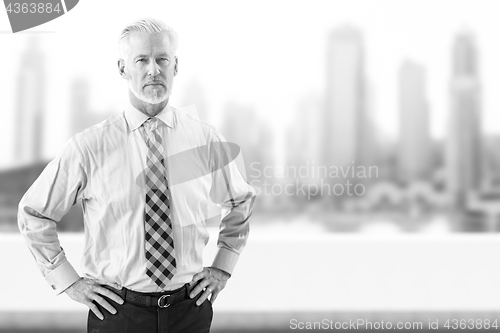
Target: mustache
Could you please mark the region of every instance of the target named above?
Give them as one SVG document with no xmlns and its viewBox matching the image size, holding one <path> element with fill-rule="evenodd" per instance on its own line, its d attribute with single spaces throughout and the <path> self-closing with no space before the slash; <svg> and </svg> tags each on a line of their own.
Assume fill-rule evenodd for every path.
<svg viewBox="0 0 500 333">
<path fill-rule="evenodd" d="M 145 82 L 144 86 L 146 86 L 150 84 L 160 84 L 164 86 L 165 86 L 165 82 L 163 80 L 159 79 L 153 79 L 151 80 L 147 80 L 149 81 Z"/>
</svg>

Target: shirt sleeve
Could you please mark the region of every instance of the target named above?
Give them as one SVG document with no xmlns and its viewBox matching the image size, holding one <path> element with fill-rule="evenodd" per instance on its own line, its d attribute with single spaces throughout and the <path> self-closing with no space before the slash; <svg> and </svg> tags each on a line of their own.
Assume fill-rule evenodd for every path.
<svg viewBox="0 0 500 333">
<path fill-rule="evenodd" d="M 39 269 L 56 294 L 60 294 L 67 288 L 80 278 L 72 265 L 68 262 L 63 249 L 60 244 L 56 230 L 56 225 L 75 203 L 78 199 L 82 199 L 87 185 L 87 177 L 83 154 L 74 136 L 58 154 L 55 159 L 51 161 L 21 199 L 18 212 L 18 225 L 27 245 L 35 260 Z"/>
<path fill-rule="evenodd" d="M 251 187 L 247 181 L 241 152 L 239 148 L 236 144 L 226 142 L 222 135 L 216 133 L 215 140 L 210 145 L 210 152 L 212 167 L 212 187 L 210 193 L 211 198 L 214 203 L 219 204 L 222 210 L 222 217 L 219 235 L 217 244 L 218 250 L 214 259 L 212 266 L 221 269 L 231 275 L 239 257 L 246 244 L 249 232 L 249 219 L 252 213 L 254 203 L 256 196 L 255 190 Z"/>
</svg>

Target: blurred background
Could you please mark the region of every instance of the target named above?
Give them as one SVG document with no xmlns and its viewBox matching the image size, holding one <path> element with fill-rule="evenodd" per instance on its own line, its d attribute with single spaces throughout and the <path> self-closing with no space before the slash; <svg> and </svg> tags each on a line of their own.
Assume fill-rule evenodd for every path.
<svg viewBox="0 0 500 333">
<path fill-rule="evenodd" d="M 0 286 L 0 331 L 85 331 L 86 309 L 64 296 L 53 296 L 19 235 L 16 218 L 18 201 L 51 159 L 71 136 L 123 109 L 128 86 L 118 75 L 116 41 L 121 28 L 135 18 L 156 16 L 175 28 L 179 36 L 179 67 L 170 104 L 180 108 L 194 105 L 200 118 L 213 124 L 230 141 L 242 146 L 247 177 L 259 194 L 253 215 L 251 237 L 228 287 L 215 303 L 214 331 L 289 331 L 293 322 L 309 323 L 326 319 L 338 322 L 361 319 L 376 322 L 422 322 L 424 329 L 437 319 L 440 328 L 449 320 L 496 320 L 500 311 L 499 270 L 497 263 L 500 210 L 500 37 L 499 3 L 495 0 L 255 1 L 136 1 L 132 2 L 84 0 L 64 16 L 23 33 L 11 34 L 6 12 L 0 10 L 0 103 L 3 125 L 0 134 Z M 83 248 L 83 224 L 80 205 L 76 205 L 57 226 L 69 259 L 76 267 Z M 218 228 L 216 222 L 209 227 L 212 236 L 205 255 L 208 264 L 213 258 Z"/>
</svg>

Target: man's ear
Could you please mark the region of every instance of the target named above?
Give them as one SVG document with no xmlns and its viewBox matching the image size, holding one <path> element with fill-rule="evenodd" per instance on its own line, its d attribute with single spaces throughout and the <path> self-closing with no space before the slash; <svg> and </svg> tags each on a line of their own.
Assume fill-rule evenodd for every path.
<svg viewBox="0 0 500 333">
<path fill-rule="evenodd" d="M 178 58 L 179 57 L 175 56 L 175 60 L 174 71 L 174 76 L 176 76 L 178 72 Z"/>
<path fill-rule="evenodd" d="M 125 63 L 124 59 L 119 58 L 117 63 L 120 76 L 124 79 L 128 79 L 128 75 L 125 70 Z"/>
</svg>

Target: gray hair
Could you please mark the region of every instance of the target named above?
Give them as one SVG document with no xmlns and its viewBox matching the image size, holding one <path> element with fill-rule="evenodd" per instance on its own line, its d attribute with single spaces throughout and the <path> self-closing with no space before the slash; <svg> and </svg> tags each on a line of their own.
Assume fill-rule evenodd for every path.
<svg viewBox="0 0 500 333">
<path fill-rule="evenodd" d="M 164 23 L 164 22 L 157 19 L 149 18 L 144 18 L 131 23 L 123 29 L 119 37 L 118 42 L 118 49 L 120 57 L 125 58 L 126 54 L 126 49 L 129 45 L 129 37 L 131 33 L 135 31 L 140 32 L 145 32 L 150 34 L 164 32 L 168 35 L 174 55 L 175 55 L 177 49 L 178 43 L 178 38 L 177 34 L 174 29 Z"/>
</svg>

